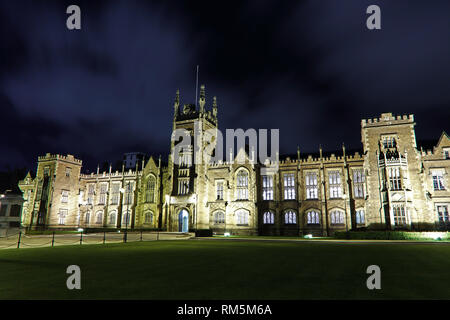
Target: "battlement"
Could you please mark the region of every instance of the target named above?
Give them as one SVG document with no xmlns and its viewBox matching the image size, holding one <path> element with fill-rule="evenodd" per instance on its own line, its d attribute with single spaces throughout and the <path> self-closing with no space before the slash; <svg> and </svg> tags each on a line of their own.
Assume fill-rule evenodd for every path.
<svg viewBox="0 0 450 320">
<path fill-rule="evenodd" d="M 403 124 L 410 123 L 414 123 L 414 116 L 413 114 L 405 115 L 399 115 L 395 116 L 390 113 L 382 113 L 380 117 L 379 118 L 367 119 L 362 119 L 361 121 L 361 125 L 363 128 L 366 127 L 371 127 L 387 125 Z"/>
<path fill-rule="evenodd" d="M 115 178 L 129 177 L 133 177 L 137 175 L 142 175 L 142 171 L 137 171 L 137 172 L 130 169 L 130 170 L 123 172 L 124 173 L 118 171 L 112 172 L 111 173 L 107 172 L 99 172 L 98 174 L 93 172 L 89 174 L 80 174 L 80 179 L 90 180 L 93 179 Z"/>
<path fill-rule="evenodd" d="M 77 159 L 73 156 L 74 155 L 68 154 L 66 156 L 58 154 L 54 154 L 46 153 L 46 155 L 44 156 L 39 156 L 38 159 L 39 162 L 44 161 L 63 161 L 70 162 L 75 164 L 82 165 L 82 160 Z"/>
</svg>

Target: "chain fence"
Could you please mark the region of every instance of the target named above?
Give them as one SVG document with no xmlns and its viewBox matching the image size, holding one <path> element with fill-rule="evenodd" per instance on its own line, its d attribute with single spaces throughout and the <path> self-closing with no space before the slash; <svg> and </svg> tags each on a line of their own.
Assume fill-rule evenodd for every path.
<svg viewBox="0 0 450 320">
<path fill-rule="evenodd" d="M 193 234 L 188 233 L 166 232 L 151 232 L 137 231 L 86 233 L 81 232 L 75 233 L 67 233 L 61 234 L 54 232 L 51 234 L 33 235 L 20 231 L 12 234 L 6 234 L 5 237 L 0 237 L 0 249 L 22 248 L 45 247 L 50 247 L 68 245 L 102 244 L 149 241 L 172 240 L 186 240 L 192 238 Z"/>
</svg>

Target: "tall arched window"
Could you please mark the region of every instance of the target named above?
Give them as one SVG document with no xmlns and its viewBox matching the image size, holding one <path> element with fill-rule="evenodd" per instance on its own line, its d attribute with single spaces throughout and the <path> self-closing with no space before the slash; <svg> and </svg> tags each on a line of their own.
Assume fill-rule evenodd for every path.
<svg viewBox="0 0 450 320">
<path fill-rule="evenodd" d="M 356 211 L 356 224 L 365 224 L 365 218 L 364 211 L 363 209 L 359 209 L 357 210 Z"/>
<path fill-rule="evenodd" d="M 314 211 L 309 211 L 307 214 L 307 224 L 312 225 L 316 225 L 320 224 L 319 216 L 319 212 L 312 210 Z"/>
<path fill-rule="evenodd" d="M 214 213 L 214 224 L 224 224 L 225 222 L 225 215 L 223 211 L 218 211 Z"/>
<path fill-rule="evenodd" d="M 335 211 L 331 211 L 330 215 L 331 219 L 331 224 L 334 225 L 345 224 L 345 217 L 344 212 L 337 210 L 333 210 Z"/>
<path fill-rule="evenodd" d="M 248 225 L 249 215 L 248 211 L 244 210 L 240 210 L 236 212 L 237 220 L 237 225 Z"/>
<path fill-rule="evenodd" d="M 296 224 L 297 222 L 296 213 L 292 210 L 287 210 L 284 215 L 285 217 L 285 224 Z"/>
<path fill-rule="evenodd" d="M 154 177 L 153 176 L 149 176 L 147 183 L 146 190 L 146 202 L 150 202 L 153 203 L 155 198 L 155 188 L 156 182 Z"/>
<path fill-rule="evenodd" d="M 266 224 L 274 224 L 274 213 L 272 212 L 265 212 L 263 215 L 263 223 Z"/>
<path fill-rule="evenodd" d="M 122 224 L 127 225 L 130 223 L 130 212 L 128 211 L 129 212 L 124 212 L 123 215 L 122 220 Z"/>
<path fill-rule="evenodd" d="M 98 211 L 96 214 L 96 222 L 97 224 L 101 224 L 102 222 L 103 215 L 103 211 Z"/>
<path fill-rule="evenodd" d="M 116 223 L 116 219 L 117 215 L 116 211 L 114 211 L 110 213 L 109 216 L 109 224 L 114 224 Z"/>
<path fill-rule="evenodd" d="M 85 223 L 88 224 L 90 223 L 90 212 L 88 211 L 85 216 Z"/>
<path fill-rule="evenodd" d="M 153 213 L 149 211 L 150 212 L 146 212 L 145 214 L 144 221 L 145 224 L 152 224 L 153 222 Z"/>
<path fill-rule="evenodd" d="M 237 173 L 236 180 L 236 192 L 237 200 L 247 200 L 248 198 L 248 173 L 246 170 L 242 169 Z"/>
</svg>

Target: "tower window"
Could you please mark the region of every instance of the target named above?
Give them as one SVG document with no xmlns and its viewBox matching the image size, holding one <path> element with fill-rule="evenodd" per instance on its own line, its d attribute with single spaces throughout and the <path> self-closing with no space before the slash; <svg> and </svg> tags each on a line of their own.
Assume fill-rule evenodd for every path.
<svg viewBox="0 0 450 320">
<path fill-rule="evenodd" d="M 393 210 L 394 222 L 395 226 L 405 226 L 407 223 L 407 219 L 406 210 L 404 205 L 396 205 L 391 209 Z"/>
<path fill-rule="evenodd" d="M 178 194 L 180 195 L 184 195 L 189 193 L 189 178 L 179 178 L 178 181 Z"/>
<path fill-rule="evenodd" d="M 223 200 L 223 197 L 224 185 L 223 181 L 218 181 L 216 185 L 217 196 L 217 200 Z"/>
<path fill-rule="evenodd" d="M 65 222 L 68 211 L 67 209 L 60 209 L 59 212 L 59 225 L 65 225 Z"/>
<path fill-rule="evenodd" d="M 155 178 L 152 176 L 150 176 L 147 182 L 146 195 L 146 202 L 154 203 L 155 191 Z"/>
<path fill-rule="evenodd" d="M 388 168 L 389 179 L 390 185 L 391 190 L 401 190 L 402 186 L 401 180 L 400 169 L 399 167 L 390 167 L 392 168 Z"/>
<path fill-rule="evenodd" d="M 62 190 L 61 199 L 61 203 L 68 203 L 68 201 L 69 191 L 67 190 Z"/>
</svg>

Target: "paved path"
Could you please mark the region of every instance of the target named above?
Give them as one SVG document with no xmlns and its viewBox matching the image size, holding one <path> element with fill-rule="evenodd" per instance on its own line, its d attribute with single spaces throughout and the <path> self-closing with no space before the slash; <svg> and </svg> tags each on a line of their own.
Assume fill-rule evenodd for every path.
<svg viewBox="0 0 450 320">
<path fill-rule="evenodd" d="M 10 235 L 7 237 L 0 238 L 0 249 L 17 248 L 18 246 L 21 248 L 28 248 L 43 247 L 67 245 L 76 245 L 112 243 L 124 243 L 124 233 L 112 232 L 107 233 L 93 233 L 80 235 L 80 233 L 66 234 L 55 234 L 54 239 L 52 235 L 28 235 L 22 234 L 19 241 L 19 234 Z M 127 242 L 147 241 L 170 240 L 187 240 L 194 236 L 192 233 L 160 232 L 143 232 L 142 234 L 139 232 L 127 232 Z"/>
</svg>

